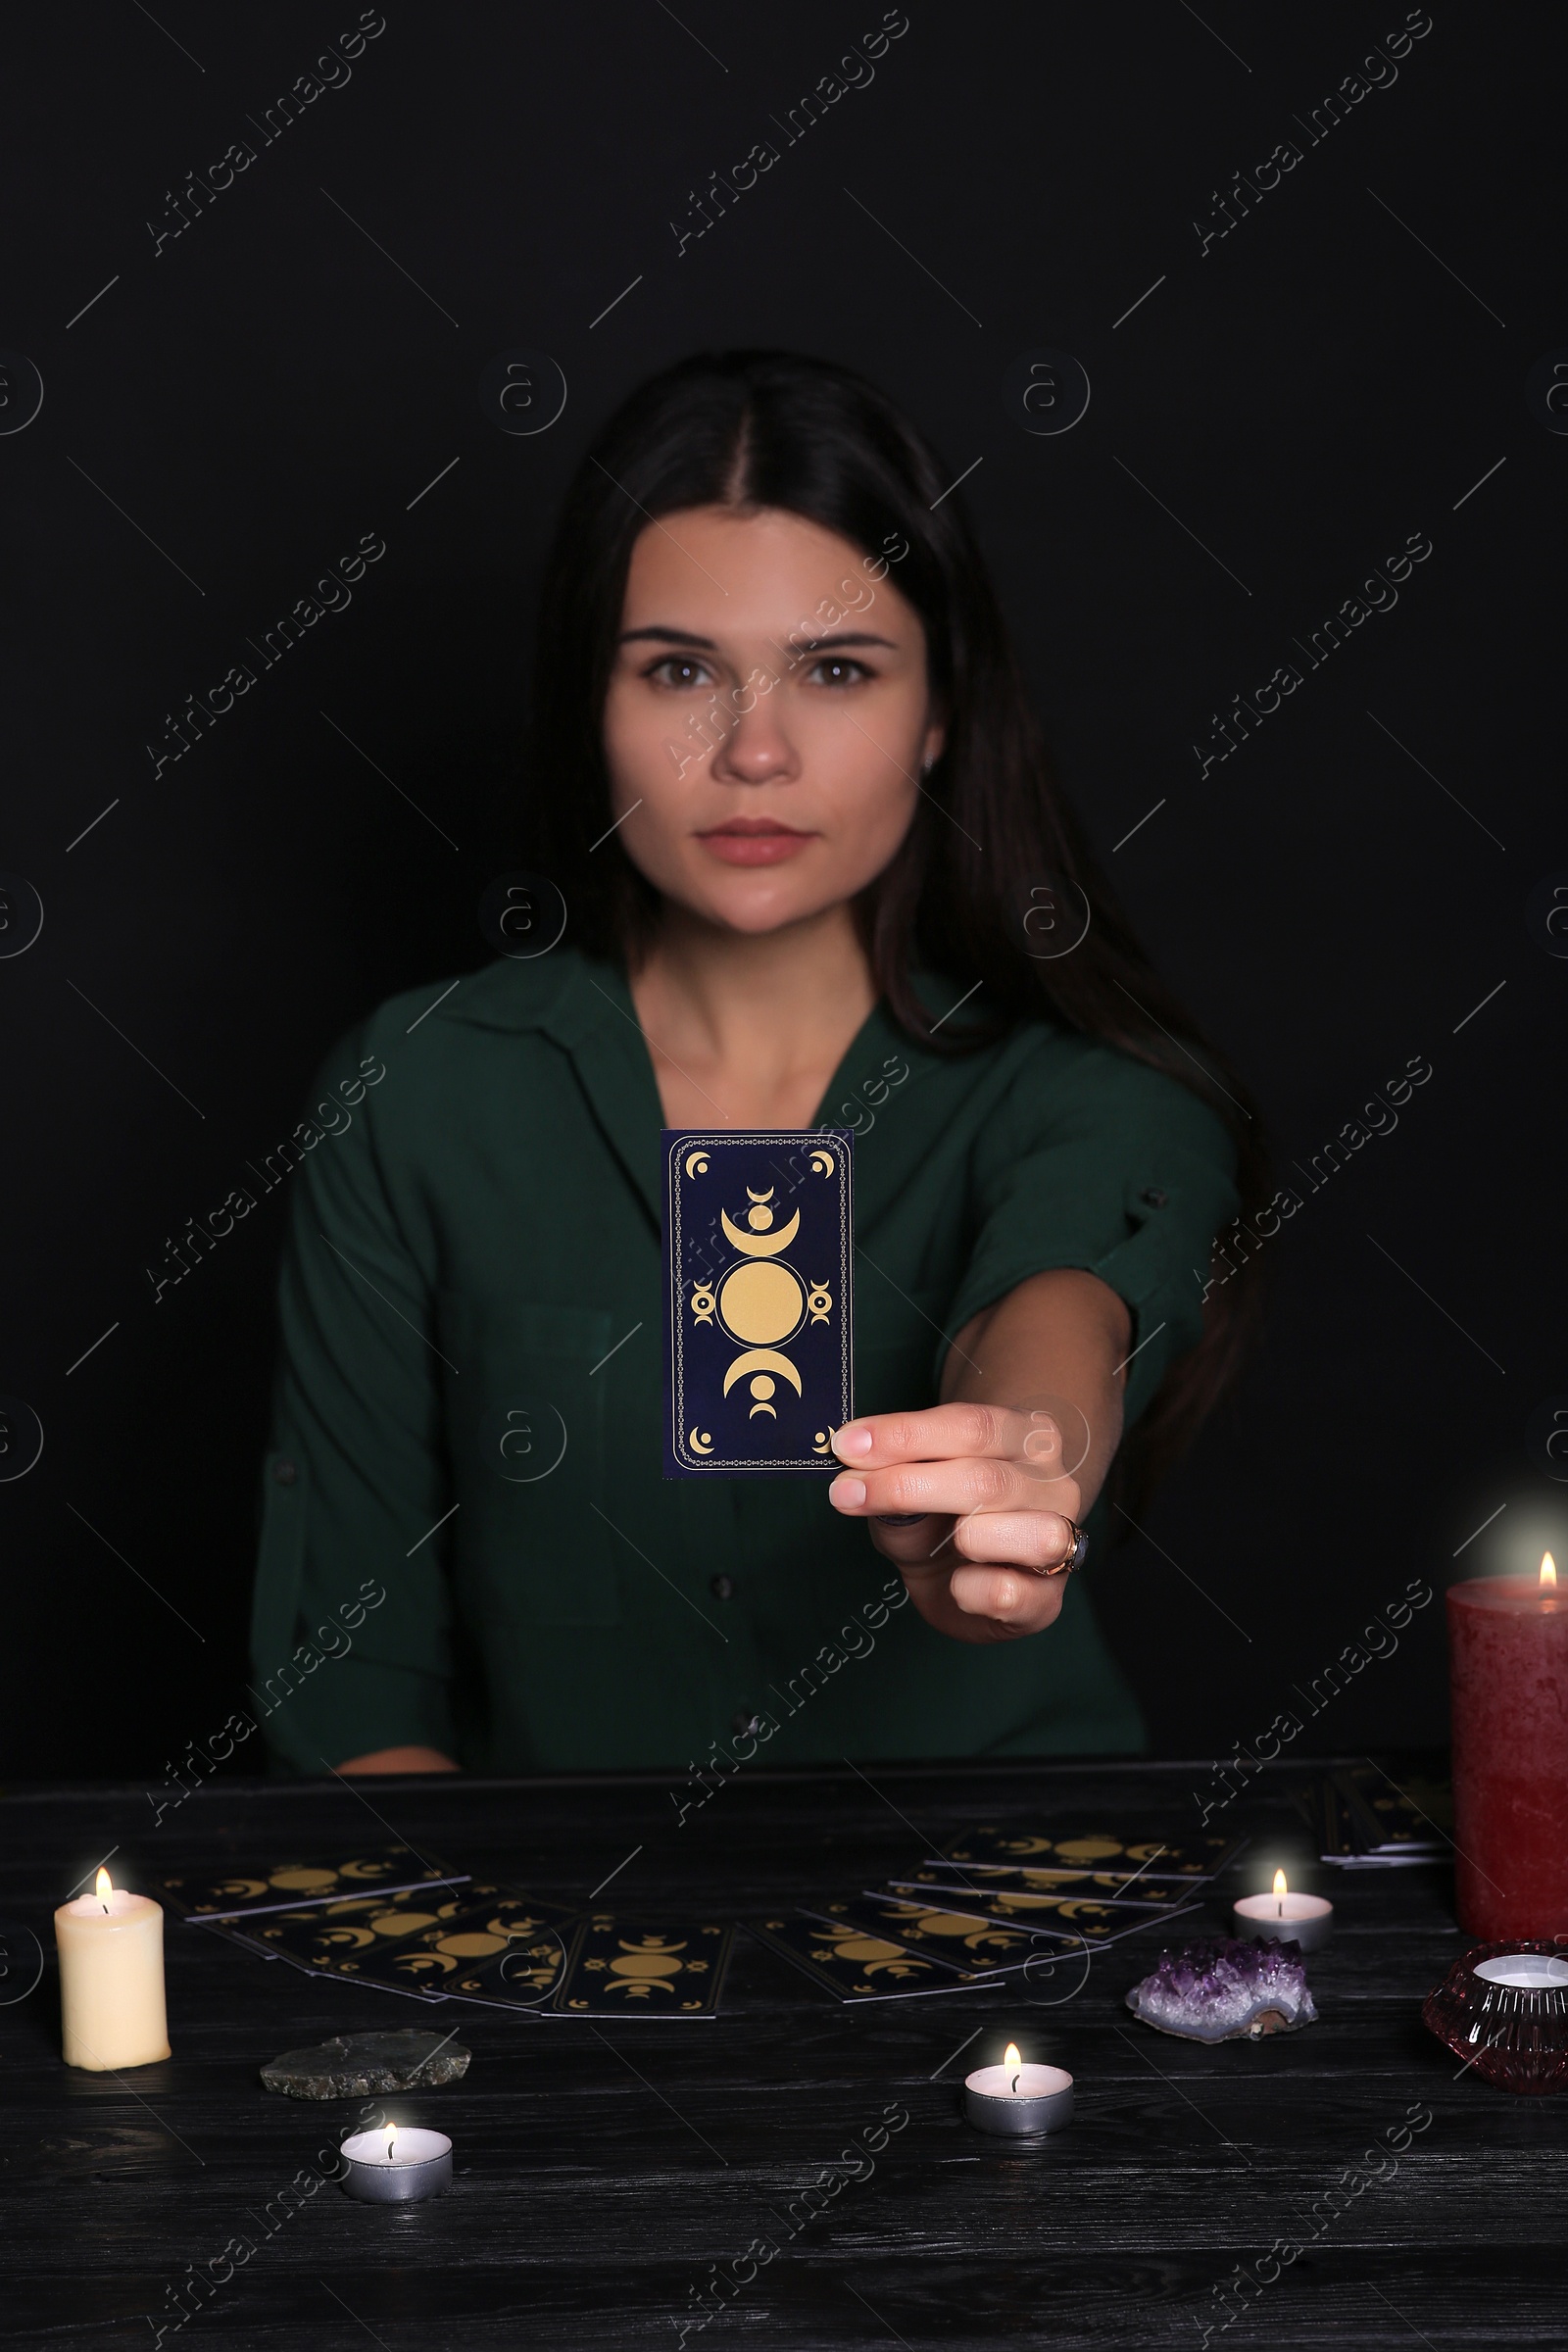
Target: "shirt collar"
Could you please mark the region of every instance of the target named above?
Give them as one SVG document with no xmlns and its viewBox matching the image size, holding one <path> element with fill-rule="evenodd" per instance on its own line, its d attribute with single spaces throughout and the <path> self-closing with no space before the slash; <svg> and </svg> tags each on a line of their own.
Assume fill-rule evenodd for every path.
<svg viewBox="0 0 1568 2352">
<path fill-rule="evenodd" d="M 662 1215 L 661 1133 L 664 1122 L 654 1068 L 622 966 L 564 949 L 535 959 L 502 959 L 466 978 L 433 1012 L 433 1018 L 516 1033 L 547 1035 L 569 1054 L 591 1113 L 657 1227 Z M 824 1122 L 851 1129 L 865 1147 L 887 1116 L 887 1132 L 868 1157 L 858 1155 L 858 1187 L 863 1214 L 880 1205 L 882 1191 L 903 1181 L 906 1152 L 888 1147 L 899 1132 L 911 1141 L 897 1099 L 940 1066 L 943 1058 L 908 1040 L 880 1002 L 848 1049 L 819 1109 Z M 927 1004 L 958 1004 L 964 993 L 956 983 L 922 973 L 915 982 Z"/>
</svg>

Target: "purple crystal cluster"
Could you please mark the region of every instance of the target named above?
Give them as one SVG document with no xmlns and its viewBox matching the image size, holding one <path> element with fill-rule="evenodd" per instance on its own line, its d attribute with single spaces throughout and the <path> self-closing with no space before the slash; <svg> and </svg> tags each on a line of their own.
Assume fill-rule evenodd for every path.
<svg viewBox="0 0 1568 2352">
<path fill-rule="evenodd" d="M 1126 1994 L 1127 2005 L 1145 2022 L 1167 2034 L 1210 2043 L 1233 2039 L 1253 2039 L 1311 2024 L 1317 2017 L 1298 1946 L 1293 1942 L 1217 1938 L 1196 1940 L 1175 1951 L 1163 1950 L 1154 1971 Z"/>
</svg>

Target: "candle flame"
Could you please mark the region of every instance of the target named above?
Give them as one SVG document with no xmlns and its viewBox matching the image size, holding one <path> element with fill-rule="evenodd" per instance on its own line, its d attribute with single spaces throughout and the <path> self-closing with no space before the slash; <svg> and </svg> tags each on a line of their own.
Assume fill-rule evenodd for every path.
<svg viewBox="0 0 1568 2352">
<path fill-rule="evenodd" d="M 1006 2047 L 1004 2058 L 1004 2066 L 1008 2069 L 1017 2069 L 1021 2064 L 1021 2053 L 1016 2045 L 1009 2043 Z"/>
<path fill-rule="evenodd" d="M 1551 1553 L 1548 1551 L 1544 1554 L 1540 1572 L 1540 1587 L 1555 1589 L 1557 1583 L 1557 1570 Z"/>
<path fill-rule="evenodd" d="M 107 1912 L 110 1906 L 110 1898 L 114 1890 L 110 1874 L 106 1868 L 100 1867 L 97 1872 L 95 1886 L 95 1897 Z"/>
<path fill-rule="evenodd" d="M 1289 1892 L 1286 1875 L 1283 1870 L 1277 1870 L 1274 1876 L 1272 1891 L 1276 1897 L 1283 1897 Z"/>
</svg>

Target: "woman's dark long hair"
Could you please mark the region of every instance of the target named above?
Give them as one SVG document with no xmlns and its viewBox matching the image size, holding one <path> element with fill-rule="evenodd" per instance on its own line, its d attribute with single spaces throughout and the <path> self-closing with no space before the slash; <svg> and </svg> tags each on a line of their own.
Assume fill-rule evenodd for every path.
<svg viewBox="0 0 1568 2352">
<path fill-rule="evenodd" d="M 707 505 L 793 512 L 860 549 L 873 579 L 883 564 L 925 626 L 931 690 L 947 735 L 901 851 L 857 906 L 875 983 L 900 1025 L 935 1051 L 966 1052 L 1021 1019 L 1048 1017 L 1117 1048 L 1188 1086 L 1220 1115 L 1235 1137 L 1244 1215 L 1268 1199 L 1260 1122 L 1242 1080 L 1160 980 L 1138 944 L 1057 786 L 984 564 L 944 462 L 884 393 L 847 368 L 790 353 L 747 350 L 696 355 L 643 383 L 609 420 L 569 487 L 541 587 L 532 770 L 541 783 L 532 812 L 536 864 L 564 891 L 574 939 L 588 954 L 636 962 L 657 927 L 659 898 L 614 838 L 602 722 L 633 543 L 652 519 Z M 1234 1373 L 1256 1316 L 1256 1258 L 1206 1294 L 1202 1340 L 1173 1366 L 1118 1459 L 1122 1491 L 1143 1492 L 1185 1447 Z M 911 975 L 921 967 L 981 991 L 986 1016 L 965 1030 L 935 1035 Z M 1047 959 L 1032 952 L 1044 923 L 1069 923 L 1087 899 L 1089 928 L 1074 951 Z"/>
</svg>

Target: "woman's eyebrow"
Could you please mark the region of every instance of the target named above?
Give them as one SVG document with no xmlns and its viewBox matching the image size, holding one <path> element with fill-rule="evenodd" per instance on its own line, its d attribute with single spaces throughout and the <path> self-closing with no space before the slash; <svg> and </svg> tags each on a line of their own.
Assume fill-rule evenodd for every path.
<svg viewBox="0 0 1568 2352">
<path fill-rule="evenodd" d="M 874 632 L 831 632 L 808 638 L 790 638 L 789 643 L 798 656 L 841 647 L 873 646 L 898 651 L 897 643 Z M 655 641 L 686 646 L 705 651 L 717 651 L 715 642 L 691 630 L 660 624 L 650 624 L 620 634 L 616 641 L 619 646 L 642 641 Z"/>
<path fill-rule="evenodd" d="M 799 653 L 813 653 L 840 647 L 858 646 L 876 646 L 898 651 L 897 642 L 880 635 L 868 632 L 842 632 L 836 631 L 809 638 L 792 638 L 789 643 Z"/>
<path fill-rule="evenodd" d="M 620 645 L 647 640 L 655 640 L 692 646 L 704 651 L 717 651 L 714 642 L 691 630 L 658 624 L 652 624 L 622 633 L 616 641 Z"/>
</svg>

